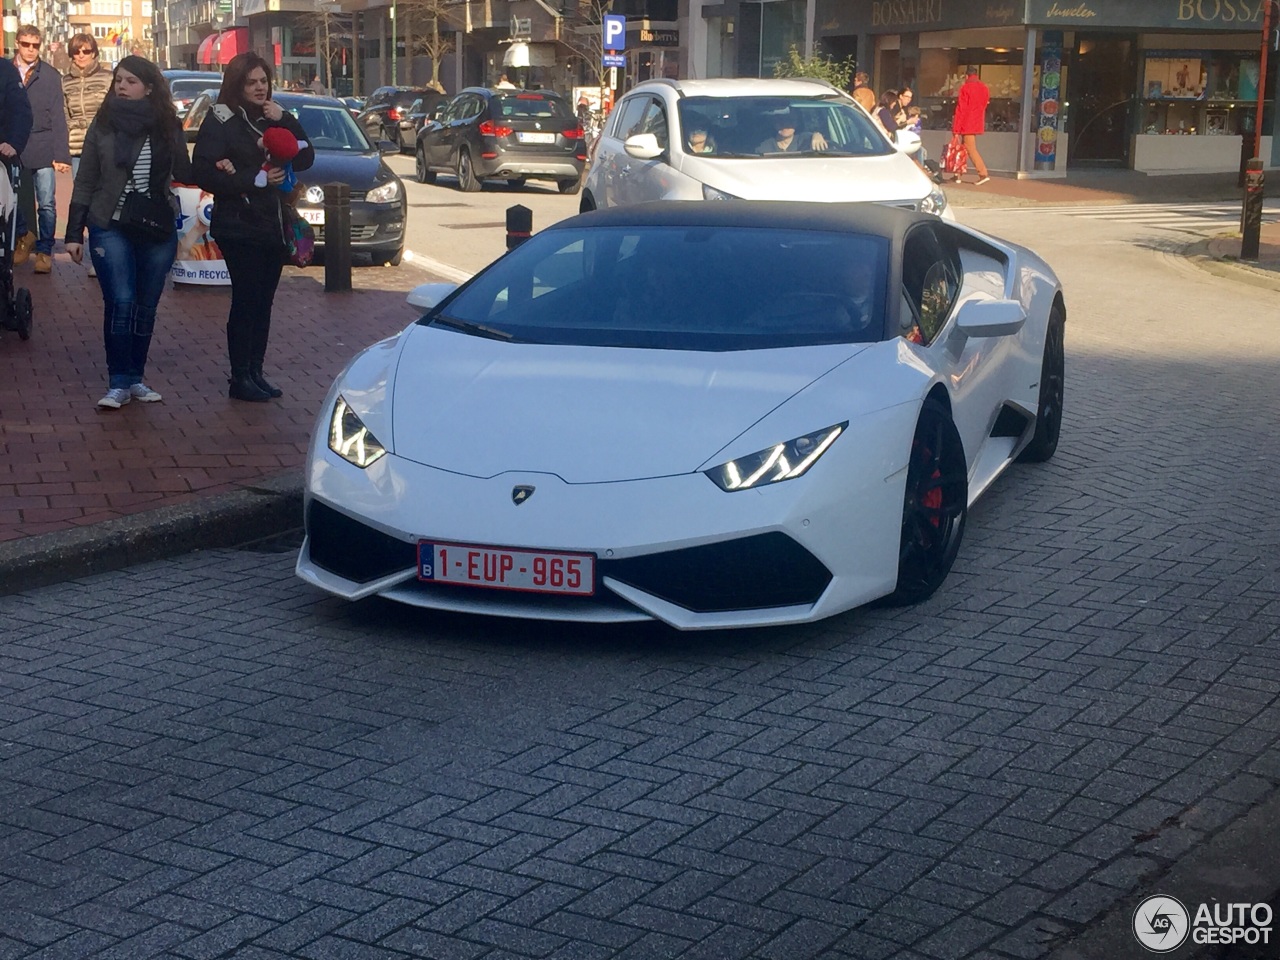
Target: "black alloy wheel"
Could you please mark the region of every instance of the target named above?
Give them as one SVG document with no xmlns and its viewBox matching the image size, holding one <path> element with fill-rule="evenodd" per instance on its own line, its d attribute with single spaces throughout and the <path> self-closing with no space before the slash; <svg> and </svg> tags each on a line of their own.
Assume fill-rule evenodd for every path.
<svg viewBox="0 0 1280 960">
<path fill-rule="evenodd" d="M 967 466 L 960 437 L 947 408 L 940 402 L 931 398 L 924 402 L 912 442 L 905 486 L 897 587 L 884 601 L 887 605 L 904 605 L 918 603 L 930 597 L 944 582 L 959 551 L 967 515 Z"/>
<path fill-rule="evenodd" d="M 587 213 L 597 209 L 596 204 L 592 197 L 588 192 L 583 198 L 580 204 L 579 213 Z"/>
<path fill-rule="evenodd" d="M 581 178 L 570 180 L 567 179 L 558 181 L 557 185 L 559 193 L 567 195 L 575 194 L 579 191 L 581 184 Z"/>
<path fill-rule="evenodd" d="M 464 147 L 459 152 L 456 166 L 459 189 L 465 192 L 478 192 L 481 188 L 481 182 L 475 175 L 472 159 L 469 150 Z"/>
<path fill-rule="evenodd" d="M 428 170 L 424 148 L 420 145 L 416 148 L 415 167 L 416 178 L 418 182 L 425 184 L 433 184 L 436 180 L 436 172 Z"/>
<path fill-rule="evenodd" d="M 1019 462 L 1035 463 L 1049 461 L 1056 451 L 1060 435 L 1065 393 L 1065 317 L 1061 305 L 1055 302 L 1049 317 L 1040 382 L 1038 407 L 1033 438 L 1018 458 Z"/>
</svg>

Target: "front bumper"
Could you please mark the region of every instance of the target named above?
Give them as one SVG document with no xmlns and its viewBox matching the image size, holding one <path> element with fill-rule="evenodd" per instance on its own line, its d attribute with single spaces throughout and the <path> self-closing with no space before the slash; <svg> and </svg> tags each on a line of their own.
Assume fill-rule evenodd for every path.
<svg viewBox="0 0 1280 960">
<path fill-rule="evenodd" d="M 387 455 L 364 471 L 349 465 L 323 446 L 309 463 L 307 497 L 308 534 L 295 569 L 299 577 L 351 601 L 375 594 L 417 606 L 534 619 L 594 622 L 657 620 L 685 630 L 807 622 L 835 614 L 889 593 L 896 583 L 904 471 L 850 443 L 836 444 L 807 476 L 758 490 L 726 494 L 701 473 L 614 483 L 570 484 L 553 475 L 511 472 L 485 479 L 462 476 Z M 417 544 L 421 539 L 595 554 L 598 587 L 593 597 L 544 596 L 419 582 L 416 568 Z M 517 507 L 510 496 L 515 484 L 534 485 L 536 494 Z M 901 411 L 884 411 L 885 417 L 902 418 Z"/>
<path fill-rule="evenodd" d="M 351 247 L 354 252 L 403 248 L 406 229 L 407 210 L 403 202 L 380 204 L 365 202 L 352 202 L 351 207 Z M 317 246 L 322 248 L 325 242 L 325 224 L 313 224 Z M 323 209 L 324 207 L 298 204 L 299 211 Z"/>
</svg>

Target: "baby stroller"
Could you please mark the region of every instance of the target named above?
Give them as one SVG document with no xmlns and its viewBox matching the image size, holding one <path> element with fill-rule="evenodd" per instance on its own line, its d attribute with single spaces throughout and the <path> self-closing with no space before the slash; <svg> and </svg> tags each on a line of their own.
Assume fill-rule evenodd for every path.
<svg viewBox="0 0 1280 960">
<path fill-rule="evenodd" d="M 0 177 L 0 329 L 15 331 L 23 341 L 28 340 L 31 333 L 33 309 L 30 293 L 26 288 L 17 288 L 14 281 L 13 262 L 17 238 L 17 201 L 20 167 L 17 163 L 0 162 L 5 169 L 6 176 Z"/>
</svg>

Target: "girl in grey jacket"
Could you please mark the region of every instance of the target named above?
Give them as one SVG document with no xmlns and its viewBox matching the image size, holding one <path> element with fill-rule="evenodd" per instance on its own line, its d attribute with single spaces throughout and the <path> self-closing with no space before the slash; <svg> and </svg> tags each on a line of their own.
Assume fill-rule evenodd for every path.
<svg viewBox="0 0 1280 960">
<path fill-rule="evenodd" d="M 156 403 L 163 397 L 142 381 L 160 297 L 175 258 L 177 242 L 176 211 L 170 188 L 173 179 L 190 180 L 190 162 L 168 85 L 157 67 L 140 56 L 122 58 L 112 74 L 112 88 L 87 131 L 69 212 L 65 246 L 75 263 L 83 260 L 85 227 L 89 234 L 89 251 L 104 298 L 104 338 L 109 380 L 107 393 L 97 404 L 103 409 L 117 409 L 133 400 Z M 159 235 L 134 226 L 125 208 L 133 193 L 149 197 L 161 211 Z M 162 229 L 166 209 L 168 213 L 167 230 Z"/>
</svg>

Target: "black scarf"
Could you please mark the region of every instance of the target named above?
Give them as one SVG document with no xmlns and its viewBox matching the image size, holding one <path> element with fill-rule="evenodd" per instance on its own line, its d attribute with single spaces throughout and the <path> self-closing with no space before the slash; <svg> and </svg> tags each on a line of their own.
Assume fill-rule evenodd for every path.
<svg viewBox="0 0 1280 960">
<path fill-rule="evenodd" d="M 159 117 L 154 104 L 149 99 L 131 100 L 116 96 L 110 96 L 105 103 L 108 125 L 116 134 L 114 159 L 117 166 L 124 168 L 130 167 L 136 155 L 133 146 L 138 137 L 156 134 L 159 123 Z M 153 151 L 161 138 L 153 136 Z"/>
</svg>

